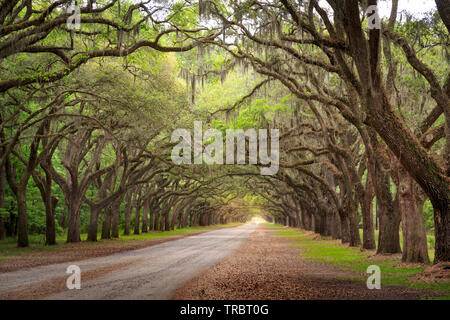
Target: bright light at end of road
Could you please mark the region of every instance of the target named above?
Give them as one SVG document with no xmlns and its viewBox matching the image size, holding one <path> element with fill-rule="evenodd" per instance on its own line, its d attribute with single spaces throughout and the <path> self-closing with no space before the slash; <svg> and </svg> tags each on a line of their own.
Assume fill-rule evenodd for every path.
<svg viewBox="0 0 450 320">
<path fill-rule="evenodd" d="M 252 217 L 251 222 L 253 224 L 258 224 L 266 221 L 262 218 L 258 216 L 256 217 Z"/>
</svg>

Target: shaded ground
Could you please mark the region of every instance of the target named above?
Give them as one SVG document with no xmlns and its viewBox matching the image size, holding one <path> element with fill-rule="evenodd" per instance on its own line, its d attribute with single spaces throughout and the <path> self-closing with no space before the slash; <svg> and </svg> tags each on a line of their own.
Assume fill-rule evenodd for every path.
<svg viewBox="0 0 450 320">
<path fill-rule="evenodd" d="M 419 299 L 430 295 L 429 292 L 404 288 L 382 286 L 382 290 L 369 290 L 364 282 L 338 279 L 344 277 L 351 277 L 356 275 L 349 272 L 337 270 L 321 262 L 303 260 L 299 253 L 299 248 L 294 246 L 292 240 L 276 236 L 274 229 L 259 225 L 257 229 L 236 253 L 192 280 L 182 288 L 178 290 L 172 299 L 217 299 L 221 300 L 246 299 L 254 300 L 263 299 L 289 300 L 316 299 Z"/>
<path fill-rule="evenodd" d="M 104 240 L 94 243 L 85 242 L 69 244 L 62 244 L 63 247 L 55 248 L 55 250 L 41 251 L 15 256 L 0 258 L 0 273 L 5 272 L 9 272 L 27 268 L 81 260 L 86 259 L 105 256 L 122 252 L 144 248 L 171 241 L 191 236 L 198 235 L 212 230 L 204 230 L 202 231 L 196 231 L 184 234 L 169 236 L 162 238 L 142 240 L 120 241 L 122 240 Z"/>
<path fill-rule="evenodd" d="M 413 278 L 418 281 L 431 282 L 445 282 L 450 283 L 450 262 L 442 262 L 437 264 L 427 267 L 422 273 L 418 274 Z"/>
</svg>

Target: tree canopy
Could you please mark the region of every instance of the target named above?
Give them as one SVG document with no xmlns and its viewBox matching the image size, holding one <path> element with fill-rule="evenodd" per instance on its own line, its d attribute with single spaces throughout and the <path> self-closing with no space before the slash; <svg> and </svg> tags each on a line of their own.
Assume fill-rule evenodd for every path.
<svg viewBox="0 0 450 320">
<path fill-rule="evenodd" d="M 257 213 L 268 220 L 313 231 L 365 249 L 377 249 L 377 253 L 403 253 L 403 262 L 429 262 L 427 234 L 435 234 L 435 262 L 450 260 L 450 145 L 449 0 L 435 0 L 436 5 L 422 18 L 398 11 L 398 0 L 392 0 L 390 17 L 380 20 L 380 28 L 373 28 L 368 8 L 380 0 L 306 1 L 280 0 L 118 1 L 78 1 L 80 29 L 69 27 L 71 1 L 12 0 L 0 4 L 0 124 L 0 238 L 16 235 L 19 247 L 29 245 L 28 234 L 46 234 L 46 245 L 56 244 L 56 233 L 66 233 L 68 242 L 79 242 L 83 233 L 88 241 L 97 241 L 100 224 L 102 240 L 124 234 L 173 229 L 179 227 L 244 221 Z M 225 135 L 226 129 L 260 129 L 279 130 L 279 169 L 275 175 L 261 175 L 259 169 L 267 164 L 249 164 L 250 150 L 245 152 L 246 164 L 175 164 L 170 157 L 175 144 L 170 138 L 175 129 L 194 129 L 194 121 L 203 121 L 203 130 L 218 129 Z M 214 139 L 202 141 L 202 150 L 214 143 Z M 400 228 L 403 235 L 403 251 L 400 245 Z M 379 229 L 377 242 L 374 229 Z"/>
</svg>

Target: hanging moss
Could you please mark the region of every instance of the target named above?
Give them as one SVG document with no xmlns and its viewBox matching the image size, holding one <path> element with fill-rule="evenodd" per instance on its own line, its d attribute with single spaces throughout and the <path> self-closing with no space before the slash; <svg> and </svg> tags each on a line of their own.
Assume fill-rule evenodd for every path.
<svg viewBox="0 0 450 320">
<path fill-rule="evenodd" d="M 210 4 L 209 0 L 199 0 L 199 5 L 198 3 L 199 11 L 199 18 L 202 19 L 202 18 L 207 19 L 210 17 Z"/>
</svg>

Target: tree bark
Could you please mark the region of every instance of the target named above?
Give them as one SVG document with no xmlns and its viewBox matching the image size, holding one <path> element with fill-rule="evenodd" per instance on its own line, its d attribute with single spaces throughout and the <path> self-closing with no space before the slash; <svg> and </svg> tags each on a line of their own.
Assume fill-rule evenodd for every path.
<svg viewBox="0 0 450 320">
<path fill-rule="evenodd" d="M 127 194 L 126 199 L 124 217 L 124 221 L 125 219 L 124 226 L 124 235 L 129 235 L 130 233 L 130 225 L 132 210 L 132 200 L 133 194 L 130 190 Z"/>
<path fill-rule="evenodd" d="M 374 130 L 369 128 L 370 143 L 373 148 L 374 155 L 369 157 L 369 172 L 376 197 L 376 202 L 379 226 L 379 232 L 377 254 L 390 254 L 401 253 L 399 233 L 400 221 L 400 215 L 396 201 L 392 199 L 392 195 L 390 189 L 390 176 L 388 172 L 390 168 L 386 158 L 388 158 L 384 150 L 379 143 L 377 135 Z M 378 157 L 374 156 L 378 154 Z"/>
<path fill-rule="evenodd" d="M 112 212 L 112 208 L 113 207 L 109 206 L 104 209 L 104 219 L 102 225 L 102 230 L 101 239 L 111 239 L 111 232 Z"/>
<path fill-rule="evenodd" d="M 403 262 L 424 263 L 428 263 L 430 262 L 428 254 L 426 232 L 421 209 L 417 208 L 417 200 L 415 192 L 414 180 L 406 173 L 400 177 L 399 194 L 399 205 L 402 216 L 403 249 L 402 260 Z"/>
<path fill-rule="evenodd" d="M 142 225 L 142 231 L 143 233 L 147 233 L 148 231 L 148 219 L 149 213 L 150 199 L 148 198 L 144 200 L 143 208 Z"/>
<path fill-rule="evenodd" d="M 339 214 L 335 211 L 333 211 L 332 224 L 332 230 L 331 235 L 332 239 L 339 239 L 342 237 L 341 234 L 341 224 Z"/>
<path fill-rule="evenodd" d="M 379 232 L 379 236 L 377 254 L 390 254 L 401 253 L 400 240 L 399 236 L 400 216 L 398 206 L 393 203 L 388 203 L 382 200 L 377 198 L 377 206 L 380 206 L 380 215 L 379 219 L 380 223 Z"/>
<path fill-rule="evenodd" d="M 367 180 L 365 188 L 364 193 L 361 197 L 360 201 L 363 224 L 363 249 L 367 249 L 369 250 L 376 249 L 375 236 L 373 220 L 373 207 L 372 203 L 373 197 L 373 190 L 370 175 L 369 173 Z"/>
<path fill-rule="evenodd" d="M 450 34 L 450 1 L 448 0 L 435 0 L 439 14 L 447 29 Z"/>
<path fill-rule="evenodd" d="M 67 227 L 68 225 L 67 241 L 68 243 L 75 242 L 81 242 L 79 225 L 80 221 L 80 210 L 82 201 L 81 201 L 80 197 L 74 194 L 69 197 L 66 197 L 68 210 L 68 216 Z"/>
<path fill-rule="evenodd" d="M 119 221 L 120 207 L 121 203 L 123 200 L 123 196 L 122 196 L 113 204 L 112 213 L 111 233 L 112 238 L 119 238 Z"/>
<path fill-rule="evenodd" d="M 29 245 L 28 236 L 28 224 L 27 209 L 26 192 L 23 188 L 19 188 L 17 195 L 18 213 L 18 247 L 26 247 Z"/>
<path fill-rule="evenodd" d="M 5 191 L 5 171 L 4 167 L 1 167 L 0 170 L 0 209 L 4 209 L 5 207 L 4 195 Z M 0 240 L 2 240 L 6 238 L 6 231 L 3 217 L 1 213 L 0 214 Z"/>
<path fill-rule="evenodd" d="M 345 213 L 341 212 L 339 214 L 341 225 L 341 241 L 343 244 L 348 243 L 350 243 L 350 228 L 348 216 Z"/>
<path fill-rule="evenodd" d="M 159 201 L 155 207 L 154 213 L 155 217 L 154 218 L 154 225 L 153 230 L 160 230 L 160 224 L 161 208 L 159 203 Z"/>
<path fill-rule="evenodd" d="M 349 206 L 348 208 L 350 213 L 349 216 L 350 240 L 349 245 L 353 247 L 357 247 L 361 245 L 361 241 L 359 231 L 358 215 L 357 210 L 357 203 L 353 201 L 352 201 Z"/>
<path fill-rule="evenodd" d="M 141 203 L 139 198 L 137 205 L 136 206 L 135 212 L 134 227 L 134 234 L 137 235 L 140 233 L 140 219 Z"/>
<path fill-rule="evenodd" d="M 51 192 L 50 194 L 50 200 L 48 201 L 48 205 L 45 205 L 46 209 L 46 245 L 55 245 L 56 243 L 56 239 L 55 218 L 55 213 L 57 204 L 59 200 L 58 198 L 51 196 Z"/>
<path fill-rule="evenodd" d="M 89 225 L 87 241 L 97 241 L 98 225 L 99 210 L 97 206 L 95 205 L 91 205 L 90 208 L 90 221 Z"/>
<path fill-rule="evenodd" d="M 450 212 L 449 207 L 442 206 L 438 203 L 434 202 L 434 211 L 435 233 L 435 256 L 434 263 L 445 261 L 450 261 Z M 431 202 L 433 203 L 433 199 Z"/>
</svg>

